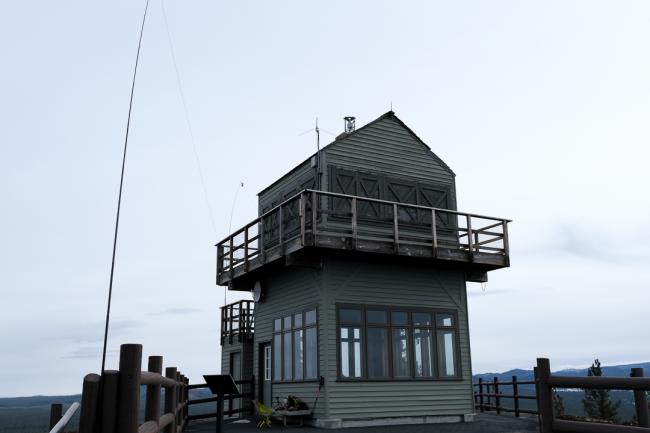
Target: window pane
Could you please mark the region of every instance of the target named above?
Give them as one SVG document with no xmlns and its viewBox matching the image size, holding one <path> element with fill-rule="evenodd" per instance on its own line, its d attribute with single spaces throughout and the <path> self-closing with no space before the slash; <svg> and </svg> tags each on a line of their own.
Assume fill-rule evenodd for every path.
<svg viewBox="0 0 650 433">
<path fill-rule="evenodd" d="M 295 330 L 294 333 L 294 379 L 298 380 L 302 380 L 303 376 L 303 330 Z"/>
<path fill-rule="evenodd" d="M 341 330 L 341 348 L 340 352 L 341 360 L 341 376 L 345 378 L 357 378 L 361 377 L 361 347 L 360 328 L 355 328 L 343 327 Z"/>
<path fill-rule="evenodd" d="M 431 314 L 427 313 L 414 313 L 412 314 L 413 320 L 413 324 L 416 325 L 421 325 L 428 326 L 432 325 Z"/>
<path fill-rule="evenodd" d="M 394 377 L 410 377 L 409 347 L 408 330 L 406 329 L 392 329 L 393 361 L 393 373 Z"/>
<path fill-rule="evenodd" d="M 292 321 L 291 320 L 291 316 L 288 316 L 283 319 L 284 325 L 284 330 L 288 330 L 291 329 L 291 325 Z"/>
<path fill-rule="evenodd" d="M 270 345 L 266 345 L 264 348 L 264 379 L 268 381 L 269 380 L 271 380 L 271 349 Z"/>
<path fill-rule="evenodd" d="M 293 353 L 292 348 L 292 336 L 291 331 L 283 334 L 284 335 L 283 366 L 283 376 L 284 380 L 292 380 L 292 357 Z"/>
<path fill-rule="evenodd" d="M 274 344 L 273 345 L 273 379 L 277 381 L 282 380 L 282 334 L 275 334 L 273 340 Z"/>
<path fill-rule="evenodd" d="M 302 313 L 299 313 L 294 315 L 294 328 L 298 328 L 302 327 Z"/>
<path fill-rule="evenodd" d="M 316 323 L 317 317 L 316 310 L 310 310 L 305 313 L 305 321 L 306 325 L 311 325 Z"/>
<path fill-rule="evenodd" d="M 414 333 L 415 373 L 415 377 L 432 377 L 432 337 L 430 329 L 414 329 Z"/>
<path fill-rule="evenodd" d="M 384 311 L 376 311 L 368 310 L 366 314 L 366 318 L 368 323 L 375 324 L 387 324 L 387 313 Z"/>
<path fill-rule="evenodd" d="M 388 377 L 388 334 L 386 328 L 367 328 L 367 335 L 368 342 L 367 351 L 367 358 L 368 378 L 375 378 Z"/>
<path fill-rule="evenodd" d="M 455 331 L 438 331 L 437 336 L 438 343 L 439 373 L 441 377 L 452 377 L 457 375 L 455 364 Z"/>
<path fill-rule="evenodd" d="M 453 315 L 449 314 L 437 314 L 436 317 L 437 322 L 437 326 L 442 327 L 452 327 L 454 326 Z"/>
<path fill-rule="evenodd" d="M 280 319 L 275 319 L 274 322 L 274 331 L 281 331 L 282 320 Z"/>
<path fill-rule="evenodd" d="M 408 314 L 405 312 L 392 312 L 391 315 L 391 320 L 393 325 L 407 325 L 408 323 Z"/>
<path fill-rule="evenodd" d="M 317 328 L 312 327 L 305 330 L 305 335 L 306 345 L 305 362 L 305 379 L 313 379 L 317 378 L 318 372 L 318 357 L 317 353 L 318 349 Z"/>
<path fill-rule="evenodd" d="M 343 308 L 339 310 L 339 317 L 341 322 L 361 322 L 361 310 L 357 309 L 343 309 Z"/>
</svg>

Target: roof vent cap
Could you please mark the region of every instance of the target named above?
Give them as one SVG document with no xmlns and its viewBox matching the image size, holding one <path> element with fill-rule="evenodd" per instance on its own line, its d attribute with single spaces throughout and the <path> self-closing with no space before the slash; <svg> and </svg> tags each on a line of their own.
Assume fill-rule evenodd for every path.
<svg viewBox="0 0 650 433">
<path fill-rule="evenodd" d="M 353 116 L 347 116 L 345 117 L 344 118 L 344 132 L 348 134 L 349 134 L 355 131 L 355 122 L 356 118 Z"/>
</svg>

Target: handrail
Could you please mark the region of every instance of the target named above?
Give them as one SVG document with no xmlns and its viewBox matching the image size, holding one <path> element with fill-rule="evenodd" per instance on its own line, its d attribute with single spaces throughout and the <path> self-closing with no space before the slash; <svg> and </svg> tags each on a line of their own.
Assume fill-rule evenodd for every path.
<svg viewBox="0 0 650 433">
<path fill-rule="evenodd" d="M 102 420 L 102 431 L 125 433 L 182 433 L 188 418 L 189 380 L 174 367 L 167 367 L 163 376 L 163 356 L 149 356 L 148 361 L 148 371 L 141 371 L 142 359 L 142 346 L 138 344 L 124 344 L 120 346 L 119 370 L 105 370 L 102 375 L 89 374 L 84 378 L 79 421 L 79 433 L 92 433 L 97 431 L 97 421 Z M 139 403 L 141 399 L 142 386 L 146 386 L 146 396 L 144 406 L 144 422 L 139 424 Z M 162 395 L 162 388 L 165 388 L 164 397 L 164 405 L 161 405 Z"/>
<path fill-rule="evenodd" d="M 215 244 L 215 246 L 225 243 L 231 238 L 242 233 L 248 228 L 252 227 L 262 219 L 273 213 L 281 207 L 298 198 L 304 193 L 314 193 L 326 196 L 336 197 L 349 199 L 354 198 L 358 200 L 388 205 L 396 205 L 416 209 L 440 212 L 483 219 L 487 219 L 511 223 L 511 219 L 496 217 L 464 212 L 441 208 L 429 207 L 400 202 L 389 201 L 375 198 L 349 195 L 325 191 L 309 189 L 304 189 L 285 200 L 279 204 L 273 207 L 261 215 Z"/>
<path fill-rule="evenodd" d="M 71 419 L 77 411 L 81 406 L 79 402 L 73 402 L 66 412 L 61 418 L 53 427 L 48 433 L 61 433 L 67 426 Z"/>
<path fill-rule="evenodd" d="M 519 381 L 515 374 L 510 381 L 501 381 L 495 376 L 492 381 L 484 381 L 483 378 L 479 378 L 477 383 L 473 383 L 473 387 L 479 388 L 474 393 L 475 408 L 482 412 L 493 409 L 499 414 L 502 412 L 513 412 L 517 418 L 523 413 L 536 415 L 538 411 L 534 409 L 522 408 L 520 404 L 520 400 L 537 400 L 537 395 L 520 394 L 519 385 L 535 385 L 537 381 Z M 498 388 L 501 386 L 512 387 L 512 394 L 505 394 Z M 512 400 L 512 407 L 508 406 L 502 406 L 502 399 L 507 399 Z M 487 396 L 487 402 L 483 399 Z M 494 398 L 494 404 L 492 404 L 492 398 Z"/>
<path fill-rule="evenodd" d="M 480 263 L 498 267 L 509 266 L 508 223 L 513 220 L 459 211 L 309 189 L 305 189 L 280 203 L 217 243 L 217 284 L 224 284 L 239 276 L 300 248 L 311 246 L 321 246 L 340 249 L 352 249 L 369 250 L 383 253 L 436 258 Z M 371 206 L 378 205 L 372 215 L 368 215 L 362 206 Z M 456 255 L 453 250 L 463 251 L 466 255 Z M 338 204 L 334 200 L 345 201 Z"/>
<path fill-rule="evenodd" d="M 546 433 L 567 432 L 571 433 L 592 432 L 612 433 L 637 432 L 648 432 L 650 427 L 650 417 L 646 392 L 650 390 L 650 378 L 644 378 L 643 368 L 633 368 L 629 377 L 600 377 L 596 376 L 580 377 L 554 376 L 551 373 L 549 358 L 538 358 L 535 370 L 535 376 L 538 383 L 536 388 L 538 400 L 540 425 L 540 433 Z M 634 394 L 636 418 L 639 427 L 616 425 L 588 422 L 578 422 L 560 419 L 556 419 L 553 406 L 553 388 L 607 389 L 633 390 Z"/>
</svg>

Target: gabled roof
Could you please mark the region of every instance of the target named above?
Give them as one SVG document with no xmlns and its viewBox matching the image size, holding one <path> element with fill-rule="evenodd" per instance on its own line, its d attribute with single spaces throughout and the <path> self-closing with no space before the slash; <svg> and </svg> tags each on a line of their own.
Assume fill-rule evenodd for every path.
<svg viewBox="0 0 650 433">
<path fill-rule="evenodd" d="M 402 120 L 397 117 L 393 111 L 388 111 L 376 119 L 348 134 L 343 133 L 338 136 L 330 143 L 320 149 L 321 153 L 325 151 L 330 147 L 360 132 L 385 119 L 391 118 L 395 120 L 411 135 L 415 138 L 417 142 L 425 148 L 434 160 L 439 163 L 454 176 L 456 175 L 451 168 L 440 158 L 436 155 L 426 143 L 417 136 L 414 131 L 405 124 Z M 272 187 L 282 179 L 295 171 L 311 160 L 311 158 L 317 153 L 313 153 L 305 160 L 289 171 L 258 193 L 258 196 L 262 194 Z"/>
</svg>

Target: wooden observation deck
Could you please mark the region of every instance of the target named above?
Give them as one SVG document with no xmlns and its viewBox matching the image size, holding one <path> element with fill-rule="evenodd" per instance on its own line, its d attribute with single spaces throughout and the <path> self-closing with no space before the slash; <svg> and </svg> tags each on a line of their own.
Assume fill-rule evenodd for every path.
<svg viewBox="0 0 650 433">
<path fill-rule="evenodd" d="M 286 200 L 233 233 L 217 244 L 217 284 L 233 286 L 233 282 L 243 277 L 256 278 L 266 266 L 302 250 L 322 248 L 426 259 L 436 262 L 455 262 L 473 272 L 480 273 L 509 266 L 508 224 L 511 220 L 391 201 L 306 189 Z"/>
</svg>

